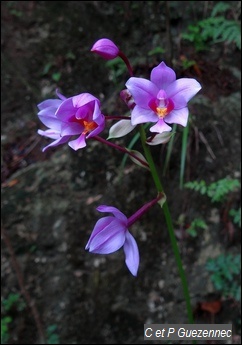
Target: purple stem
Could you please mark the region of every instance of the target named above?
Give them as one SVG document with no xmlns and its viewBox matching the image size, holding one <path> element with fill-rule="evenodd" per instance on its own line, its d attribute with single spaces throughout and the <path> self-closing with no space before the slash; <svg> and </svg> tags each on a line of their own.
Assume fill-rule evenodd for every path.
<svg viewBox="0 0 242 345">
<path fill-rule="evenodd" d="M 148 163 L 147 163 L 138 157 L 134 154 L 129 151 L 125 148 L 118 145 L 110 142 L 105 139 L 98 136 L 94 136 L 93 139 L 94 139 L 105 144 L 118 150 L 127 154 L 132 157 L 138 161 L 143 165 L 147 167 L 149 167 Z"/>
<path fill-rule="evenodd" d="M 122 119 L 126 120 L 130 120 L 130 117 L 126 116 L 113 116 L 105 115 L 105 119 L 108 120 L 122 120 Z"/>
<path fill-rule="evenodd" d="M 118 56 L 124 61 L 128 69 L 129 73 L 132 78 L 133 75 L 133 71 L 129 61 L 125 54 L 121 51 L 120 50 Z"/>
<path fill-rule="evenodd" d="M 156 198 L 149 202 L 144 205 L 130 217 L 128 219 L 128 228 L 134 223 L 145 213 L 154 205 L 161 199 L 164 195 L 161 191 Z"/>
</svg>

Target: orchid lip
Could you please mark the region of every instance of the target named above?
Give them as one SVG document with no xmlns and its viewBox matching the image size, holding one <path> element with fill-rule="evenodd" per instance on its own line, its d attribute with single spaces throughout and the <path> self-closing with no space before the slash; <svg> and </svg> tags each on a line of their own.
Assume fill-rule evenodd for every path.
<svg viewBox="0 0 242 345">
<path fill-rule="evenodd" d="M 148 105 L 150 108 L 150 109 L 154 111 L 160 119 L 162 119 L 166 117 L 174 108 L 174 104 L 172 100 L 170 99 L 163 99 L 165 98 L 160 99 L 154 98 L 149 101 Z"/>
</svg>

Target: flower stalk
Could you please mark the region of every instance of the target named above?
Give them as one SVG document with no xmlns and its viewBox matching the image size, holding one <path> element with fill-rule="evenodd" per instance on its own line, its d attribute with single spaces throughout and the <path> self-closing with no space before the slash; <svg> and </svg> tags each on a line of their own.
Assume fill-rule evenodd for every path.
<svg viewBox="0 0 242 345">
<path fill-rule="evenodd" d="M 189 323 L 193 324 L 194 323 L 190 297 L 187 280 L 183 266 L 180 254 L 174 231 L 172 220 L 167 201 L 165 201 L 163 207 L 164 214 L 170 238 L 173 251 L 176 261 L 177 266 L 181 280 L 185 299 L 188 316 Z M 140 136 L 145 155 L 146 158 L 149 164 L 151 174 L 157 190 L 160 194 L 164 191 L 153 160 L 150 150 L 149 146 L 146 145 L 146 137 L 144 128 L 140 125 Z"/>
</svg>

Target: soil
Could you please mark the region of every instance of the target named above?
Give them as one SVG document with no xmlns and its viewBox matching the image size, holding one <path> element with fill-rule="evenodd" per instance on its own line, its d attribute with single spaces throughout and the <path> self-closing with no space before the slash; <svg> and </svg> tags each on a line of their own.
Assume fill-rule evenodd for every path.
<svg viewBox="0 0 242 345">
<path fill-rule="evenodd" d="M 216 2 L 200 2 L 76 1 L 2 1 L 1 5 L 2 33 L 2 173 L 2 303 L 12 294 L 21 293 L 20 300 L 25 299 L 25 307 L 19 308 L 19 301 L 7 310 L 2 307 L 2 317 L 11 316 L 5 341 L 9 344 L 143 344 L 143 326 L 150 323 L 167 324 L 188 323 L 186 308 L 182 287 L 163 214 L 157 204 L 131 227 L 138 244 L 141 258 L 138 276 L 133 278 L 125 265 L 123 251 L 104 256 L 91 254 L 84 249 L 91 232 L 101 214 L 95 210 L 99 204 L 113 205 L 129 216 L 157 194 L 149 172 L 128 161 L 121 167 L 123 154 L 92 140 L 88 141 L 87 149 L 75 152 L 63 145 L 43 153 L 42 149 L 48 141 L 37 134 L 37 129 L 43 128 L 37 116 L 37 104 L 45 99 L 54 98 L 57 87 L 66 97 L 88 91 L 102 100 L 103 113 L 111 115 L 121 115 L 128 111 L 118 96 L 128 77 L 127 71 L 112 70 L 104 60 L 89 51 L 97 39 L 104 37 L 112 39 L 130 59 L 136 76 L 149 77 L 150 70 L 163 60 L 171 63 L 178 77 L 195 77 L 202 85 L 202 90 L 189 104 L 191 118 L 184 181 L 205 180 L 208 184 L 226 177 L 240 180 L 241 156 L 241 64 L 241 51 L 232 43 L 208 44 L 207 51 L 197 52 L 192 44 L 180 38 L 189 23 L 207 17 Z M 223 295 L 215 289 L 205 265 L 208 259 L 223 254 L 240 254 L 240 228 L 228 217 L 228 209 L 240 207 L 240 191 L 232 192 L 224 203 L 213 203 L 205 196 L 179 186 L 182 128 L 177 128 L 171 158 L 164 173 L 164 164 L 167 154 L 167 145 L 153 146 L 152 153 L 163 183 L 174 224 L 178 244 L 188 282 L 195 323 L 233 324 L 233 343 L 240 343 L 241 310 L 239 302 Z M 186 228 L 195 218 L 203 218 L 208 226 L 194 237 L 187 235 Z M 119 145 L 128 145 L 132 137 L 133 133 L 116 141 Z M 184 70 L 183 59 L 195 60 L 195 65 Z M 171 42 L 166 34 L 168 11 L 169 9 Z M 148 55 L 156 46 L 164 48 L 164 53 Z M 168 343 L 164 341 L 151 341 L 151 343 Z M 107 138 L 108 127 L 102 135 Z M 185 223 L 178 223 L 182 216 Z M 190 343 L 181 340 L 175 343 Z M 46 338 L 43 342 L 41 330 Z M 141 150 L 138 143 L 135 148 Z"/>
</svg>

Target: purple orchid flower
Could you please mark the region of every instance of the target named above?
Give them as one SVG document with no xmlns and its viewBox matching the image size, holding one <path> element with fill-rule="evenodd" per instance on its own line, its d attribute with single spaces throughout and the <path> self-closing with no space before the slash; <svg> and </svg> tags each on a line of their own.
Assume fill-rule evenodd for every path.
<svg viewBox="0 0 242 345">
<path fill-rule="evenodd" d="M 119 49 L 111 40 L 106 38 L 102 38 L 95 43 L 91 49 L 91 51 L 96 53 L 102 57 L 107 60 L 111 60 L 115 58 L 119 55 Z"/>
<path fill-rule="evenodd" d="M 110 206 L 102 205 L 97 208 L 98 211 L 103 212 L 110 212 L 115 216 L 110 216 L 104 217 L 98 220 L 95 226 L 88 242 L 85 248 L 86 249 L 93 253 L 102 254 L 109 254 L 114 252 L 118 250 L 123 246 L 124 251 L 125 255 L 125 262 L 132 275 L 137 276 L 137 274 L 139 263 L 139 253 L 137 244 L 134 238 L 128 230 L 129 223 L 127 217 L 121 212 L 117 208 Z"/>
<path fill-rule="evenodd" d="M 144 205 L 131 216 L 128 218 L 120 211 L 115 207 L 103 205 L 97 207 L 97 210 L 101 212 L 109 212 L 113 214 L 113 216 L 104 217 L 98 220 L 89 239 L 85 249 L 92 253 L 103 254 L 109 254 L 118 250 L 123 247 L 125 255 L 125 262 L 132 275 L 137 276 L 139 264 L 139 253 L 137 244 L 134 238 L 129 231 L 128 228 L 134 223 L 155 204 L 158 203 L 162 207 L 166 199 L 165 193 L 159 192 L 157 197 Z"/>
<path fill-rule="evenodd" d="M 68 98 L 64 97 L 57 90 L 57 94 L 60 99 L 50 99 L 38 104 L 39 113 L 38 114 L 40 121 L 50 129 L 44 130 L 38 130 L 38 134 L 55 140 L 51 143 L 42 149 L 44 153 L 49 147 L 54 147 L 67 142 L 72 149 L 77 150 L 86 146 L 86 139 L 93 137 L 101 132 L 105 126 L 105 118 L 100 109 L 100 101 L 92 95 L 88 93 L 84 93 Z M 73 136 L 79 136 L 75 139 L 71 140 Z"/>
<path fill-rule="evenodd" d="M 193 78 L 184 78 L 176 79 L 176 74 L 171 68 L 167 67 L 165 63 L 161 62 L 158 66 L 154 68 L 151 72 L 150 80 L 142 78 L 132 77 L 127 81 L 126 86 L 133 97 L 135 104 L 136 104 L 131 113 L 131 124 L 135 125 L 148 122 L 155 122 L 156 124 L 150 128 L 150 131 L 160 133 L 171 130 L 171 126 L 166 125 L 174 123 L 179 124 L 185 127 L 187 125 L 189 112 L 187 105 L 188 101 L 201 89 L 201 85 Z"/>
</svg>

